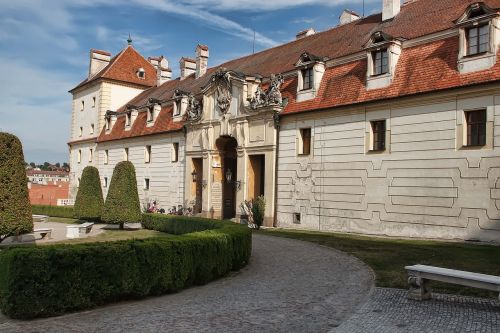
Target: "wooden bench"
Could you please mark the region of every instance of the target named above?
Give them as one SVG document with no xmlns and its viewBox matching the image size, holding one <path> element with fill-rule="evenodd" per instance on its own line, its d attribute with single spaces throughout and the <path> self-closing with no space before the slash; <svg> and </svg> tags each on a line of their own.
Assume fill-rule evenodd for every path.
<svg viewBox="0 0 500 333">
<path fill-rule="evenodd" d="M 86 223 L 81 224 L 66 226 L 67 230 L 66 237 L 69 238 L 78 238 L 80 237 L 80 233 L 90 233 L 94 224 L 95 223 L 88 222 Z"/>
<path fill-rule="evenodd" d="M 434 280 L 442 282 L 462 285 L 476 288 L 492 290 L 499 292 L 499 300 L 500 298 L 500 277 L 496 276 L 470 272 L 423 265 L 405 266 L 405 268 L 408 272 L 408 282 L 410 286 L 408 297 L 415 300 L 423 300 L 431 298 L 431 290 L 428 284 L 429 280 Z"/>
<path fill-rule="evenodd" d="M 45 237 L 48 237 L 48 239 L 51 239 L 52 230 L 54 230 L 51 228 L 46 228 L 42 229 L 34 229 L 33 234 L 40 234 L 41 238 L 41 239 L 45 239 Z"/>
</svg>

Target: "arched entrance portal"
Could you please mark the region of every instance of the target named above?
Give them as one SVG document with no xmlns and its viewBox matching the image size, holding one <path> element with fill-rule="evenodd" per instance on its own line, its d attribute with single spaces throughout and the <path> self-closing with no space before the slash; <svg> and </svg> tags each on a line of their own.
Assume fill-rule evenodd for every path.
<svg viewBox="0 0 500 333">
<path fill-rule="evenodd" d="M 220 153 L 222 172 L 222 218 L 227 219 L 234 218 L 236 215 L 236 191 L 237 169 L 237 150 L 236 152 L 237 142 L 235 138 L 223 136 L 218 138 L 216 141 L 216 146 Z"/>
</svg>

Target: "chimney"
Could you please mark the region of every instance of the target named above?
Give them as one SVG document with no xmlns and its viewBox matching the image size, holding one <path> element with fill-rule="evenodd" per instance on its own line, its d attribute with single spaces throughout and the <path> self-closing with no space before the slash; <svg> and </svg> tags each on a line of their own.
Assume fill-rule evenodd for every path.
<svg viewBox="0 0 500 333">
<path fill-rule="evenodd" d="M 361 17 L 358 14 L 353 11 L 346 9 L 342 12 L 342 13 L 340 17 L 340 23 L 338 24 L 343 25 L 357 20 Z"/>
<path fill-rule="evenodd" d="M 157 77 L 157 86 L 159 86 L 166 82 L 170 80 L 172 76 L 172 72 L 170 68 L 168 66 L 168 60 L 164 56 L 161 56 L 157 57 L 149 57 L 148 60 L 153 66 L 155 68 Z"/>
<path fill-rule="evenodd" d="M 180 79 L 182 80 L 189 76 L 190 75 L 196 72 L 196 61 L 192 59 L 183 57 L 180 60 Z"/>
<path fill-rule="evenodd" d="M 382 21 L 390 20 L 391 19 L 395 17 L 400 11 L 401 5 L 401 1 L 399 0 L 383 0 L 383 2 Z"/>
<path fill-rule="evenodd" d="M 93 76 L 103 69 L 104 67 L 108 65 L 111 59 L 111 53 L 105 51 L 93 49 L 91 49 L 90 52 L 89 76 L 89 78 Z"/>
<path fill-rule="evenodd" d="M 297 33 L 296 36 L 296 40 L 301 39 L 308 36 L 313 35 L 316 33 L 314 29 L 313 28 L 309 28 L 309 29 L 304 30 Z"/>
<path fill-rule="evenodd" d="M 208 65 L 208 63 L 209 51 L 208 46 L 198 44 L 196 48 L 196 78 L 198 78 L 202 76 L 206 73 Z"/>
</svg>

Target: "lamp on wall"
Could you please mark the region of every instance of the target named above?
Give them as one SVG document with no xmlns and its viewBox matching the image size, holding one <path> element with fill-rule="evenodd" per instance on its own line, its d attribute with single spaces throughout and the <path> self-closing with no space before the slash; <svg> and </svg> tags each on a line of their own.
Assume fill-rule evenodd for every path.
<svg viewBox="0 0 500 333">
<path fill-rule="evenodd" d="M 193 182 L 196 182 L 197 180 L 197 173 L 195 169 L 192 173 L 191 172 Z"/>
<path fill-rule="evenodd" d="M 226 181 L 227 183 L 231 183 L 232 181 L 232 173 L 231 169 L 228 168 L 225 175 L 226 177 Z"/>
</svg>

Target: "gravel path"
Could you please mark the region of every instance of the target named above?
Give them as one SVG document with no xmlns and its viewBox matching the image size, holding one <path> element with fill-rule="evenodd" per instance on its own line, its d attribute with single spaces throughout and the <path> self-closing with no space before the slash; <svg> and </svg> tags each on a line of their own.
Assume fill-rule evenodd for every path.
<svg viewBox="0 0 500 333">
<path fill-rule="evenodd" d="M 259 235 L 253 235 L 253 254 L 250 264 L 241 271 L 203 286 L 190 288 L 178 293 L 139 301 L 126 302 L 59 317 L 30 321 L 15 321 L 0 316 L 0 332 L 124 332 L 325 332 L 337 326 L 354 313 L 357 308 L 365 302 L 373 287 L 373 273 L 368 267 L 355 258 L 341 252 L 305 242 Z"/>
</svg>

